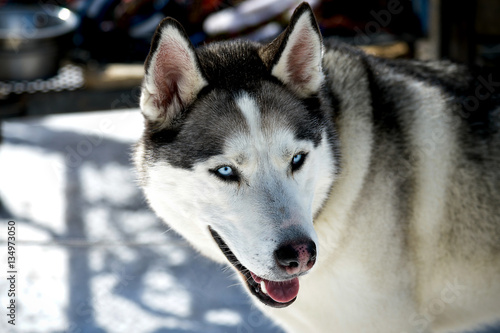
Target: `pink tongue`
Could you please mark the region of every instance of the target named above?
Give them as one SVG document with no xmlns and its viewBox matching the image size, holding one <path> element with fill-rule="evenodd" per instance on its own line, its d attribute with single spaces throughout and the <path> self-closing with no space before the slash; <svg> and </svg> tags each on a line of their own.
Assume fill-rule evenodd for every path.
<svg viewBox="0 0 500 333">
<path fill-rule="evenodd" d="M 281 281 L 279 282 L 264 280 L 265 286 L 268 294 L 274 301 L 282 303 L 286 303 L 297 297 L 299 290 L 299 282 L 298 278 L 294 278 L 294 279 L 286 281 Z"/>
</svg>

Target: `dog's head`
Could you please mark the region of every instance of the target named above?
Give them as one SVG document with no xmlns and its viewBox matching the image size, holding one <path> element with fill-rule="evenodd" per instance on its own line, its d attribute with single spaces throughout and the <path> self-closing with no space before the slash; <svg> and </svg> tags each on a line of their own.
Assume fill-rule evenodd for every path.
<svg viewBox="0 0 500 333">
<path fill-rule="evenodd" d="M 136 149 L 136 162 L 148 201 L 157 214 L 201 252 L 216 260 L 228 261 L 236 268 L 250 292 L 267 305 L 282 307 L 291 304 L 297 296 L 299 287 L 298 278 L 312 268 L 318 255 L 318 242 L 312 221 L 326 199 L 336 173 L 338 162 L 335 157 L 335 135 L 331 121 L 330 107 L 323 92 L 322 41 L 313 13 L 307 4 L 303 4 L 295 11 L 288 29 L 268 45 L 239 41 L 212 44 L 195 50 L 179 23 L 172 19 L 165 19 L 158 28 L 145 66 L 146 71 L 140 104 L 145 120 L 145 132 Z"/>
</svg>

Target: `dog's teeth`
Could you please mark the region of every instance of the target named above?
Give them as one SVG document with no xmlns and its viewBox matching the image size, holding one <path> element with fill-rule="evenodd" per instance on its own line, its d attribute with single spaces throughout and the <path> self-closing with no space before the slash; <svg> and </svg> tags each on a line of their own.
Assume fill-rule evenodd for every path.
<svg viewBox="0 0 500 333">
<path fill-rule="evenodd" d="M 267 292 L 264 281 L 261 281 L 260 286 L 261 284 L 261 291 L 265 294 L 267 295 Z"/>
</svg>

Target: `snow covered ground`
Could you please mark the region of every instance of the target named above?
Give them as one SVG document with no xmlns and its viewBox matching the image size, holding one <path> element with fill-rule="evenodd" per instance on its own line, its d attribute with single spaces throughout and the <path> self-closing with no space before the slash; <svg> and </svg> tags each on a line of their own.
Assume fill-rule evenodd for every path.
<svg viewBox="0 0 500 333">
<path fill-rule="evenodd" d="M 100 332 L 154 333 L 165 332 L 245 332 L 281 332 L 253 306 L 230 270 L 209 261 L 195 252 L 155 216 L 147 206 L 136 184 L 130 161 L 130 146 L 141 135 L 142 118 L 137 110 L 61 115 L 3 122 L 3 141 L 0 147 L 0 201 L 3 207 L 0 211 L 0 271 L 3 277 L 8 270 L 6 256 L 7 222 L 12 219 L 16 224 L 17 280 L 16 307 L 16 327 L 7 324 L 8 282 L 5 278 L 0 279 L 0 332 L 69 332 L 73 333 Z"/>
</svg>

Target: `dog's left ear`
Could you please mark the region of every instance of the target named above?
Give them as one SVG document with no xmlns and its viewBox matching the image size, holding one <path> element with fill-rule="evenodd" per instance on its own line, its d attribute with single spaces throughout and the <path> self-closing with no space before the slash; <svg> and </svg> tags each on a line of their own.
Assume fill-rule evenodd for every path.
<svg viewBox="0 0 500 333">
<path fill-rule="evenodd" d="M 311 7 L 305 2 L 297 7 L 286 30 L 272 42 L 260 50 L 260 56 L 273 75 L 290 88 L 301 97 L 308 97 L 318 92 L 324 79 L 324 75 L 322 69 L 322 57 L 323 47 L 321 34 Z"/>
</svg>

